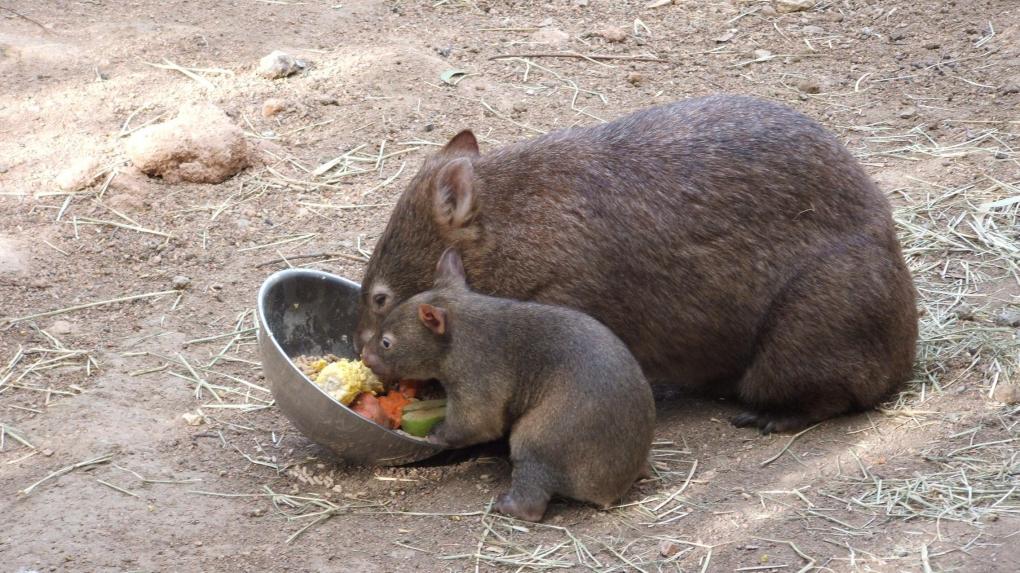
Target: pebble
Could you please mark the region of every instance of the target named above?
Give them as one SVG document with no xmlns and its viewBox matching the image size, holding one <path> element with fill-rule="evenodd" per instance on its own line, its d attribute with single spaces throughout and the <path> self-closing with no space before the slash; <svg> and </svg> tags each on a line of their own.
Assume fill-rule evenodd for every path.
<svg viewBox="0 0 1020 573">
<path fill-rule="evenodd" d="M 259 62 L 256 73 L 261 76 L 268 79 L 276 79 L 286 77 L 294 74 L 306 67 L 306 62 L 297 59 L 282 51 L 277 50 L 262 58 Z"/>
<path fill-rule="evenodd" d="M 993 399 L 999 402 L 1009 405 L 1014 405 L 1020 403 L 1020 384 L 1014 384 L 1001 382 L 997 385 L 993 395 Z"/>
<path fill-rule="evenodd" d="M 809 94 L 817 94 L 821 92 L 821 88 L 820 84 L 816 81 L 811 79 L 804 79 L 797 82 L 797 87 L 801 92 Z"/>
<path fill-rule="evenodd" d="M 535 43 L 546 44 L 561 44 L 567 42 L 570 38 L 569 34 L 561 30 L 554 28 L 544 28 L 535 32 L 530 36 L 530 40 Z"/>
<path fill-rule="evenodd" d="M 790 13 L 808 10 L 814 7 L 815 3 L 815 0 L 774 0 L 773 5 L 775 9 L 778 13 Z"/>
<path fill-rule="evenodd" d="M 769 50 L 763 49 L 757 49 L 752 52 L 753 57 L 757 60 L 762 60 L 762 61 L 770 59 L 774 56 Z"/>
<path fill-rule="evenodd" d="M 724 43 L 728 42 L 734 38 L 738 30 L 737 28 L 731 28 L 722 34 L 713 39 L 717 43 Z"/>
<path fill-rule="evenodd" d="M 47 329 L 48 332 L 55 335 L 66 335 L 72 332 L 73 325 L 69 321 L 63 320 L 55 320 Z"/>
<path fill-rule="evenodd" d="M 667 540 L 662 540 L 659 545 L 659 550 L 660 554 L 664 557 L 672 557 L 679 553 L 681 547 L 677 543 Z"/>
<path fill-rule="evenodd" d="M 1020 310 L 1005 309 L 994 315 L 993 320 L 994 324 L 999 326 L 1020 327 Z"/>
<path fill-rule="evenodd" d="M 902 110 L 898 114 L 900 118 L 905 119 L 910 119 L 916 117 L 917 113 L 917 109 L 913 107 L 909 107 Z"/>
<path fill-rule="evenodd" d="M 614 26 L 608 26 L 597 33 L 600 36 L 608 42 L 613 43 L 621 43 L 627 40 L 627 33 L 621 28 Z"/>
<path fill-rule="evenodd" d="M 966 321 L 972 321 L 975 319 L 974 308 L 969 305 L 965 303 L 961 303 L 953 311 L 955 315 L 959 320 Z"/>
<path fill-rule="evenodd" d="M 189 287 L 191 283 L 191 280 L 188 276 L 178 275 L 173 277 L 171 284 L 172 288 L 176 290 L 183 290 Z"/>
<path fill-rule="evenodd" d="M 939 43 L 932 41 L 928 41 L 930 42 L 925 42 L 922 46 L 923 48 L 931 50 L 939 49 L 941 47 Z"/>
<path fill-rule="evenodd" d="M 204 423 L 204 419 L 201 415 L 193 413 L 186 413 L 182 415 L 182 419 L 190 426 L 196 426 L 200 425 Z"/>
<path fill-rule="evenodd" d="M 813 25 L 806 25 L 800 31 L 806 35 L 816 36 L 825 34 L 825 30 L 819 26 Z"/>
<path fill-rule="evenodd" d="M 55 178 L 55 182 L 59 188 L 65 191 L 75 191 L 87 187 L 92 184 L 98 179 L 100 172 L 100 165 L 98 160 L 93 157 L 85 157 L 76 161 L 70 166 L 59 173 Z"/>
<path fill-rule="evenodd" d="M 632 85 L 637 86 L 644 81 L 644 76 L 638 72 L 630 72 L 627 76 L 627 81 Z"/>
<path fill-rule="evenodd" d="M 288 107 L 287 102 L 279 98 L 269 98 L 263 103 L 261 112 L 263 117 L 268 118 L 272 117 L 283 111 Z"/>
<path fill-rule="evenodd" d="M 1010 83 L 1007 83 L 1000 88 L 1000 93 L 1006 95 L 1020 93 L 1020 80 L 1015 80 Z"/>
</svg>

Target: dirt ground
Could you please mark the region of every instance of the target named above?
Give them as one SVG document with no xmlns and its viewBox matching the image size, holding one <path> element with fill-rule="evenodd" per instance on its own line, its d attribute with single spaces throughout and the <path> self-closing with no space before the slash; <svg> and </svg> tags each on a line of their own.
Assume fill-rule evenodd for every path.
<svg viewBox="0 0 1020 573">
<path fill-rule="evenodd" d="M 807 10 L 781 14 L 771 2 L 554 0 L 540 3 L 495 1 L 237 0 L 204 3 L 170 0 L 0 1 L 0 216 L 0 356 L 0 571 L 462 571 L 471 570 L 812 571 L 1016 571 L 1020 556 L 1020 407 L 1016 403 L 1020 297 L 1018 212 L 1020 199 L 1020 14 L 1015 0 L 823 0 Z M 258 366 L 252 309 L 260 282 L 288 264 L 322 269 L 358 280 L 394 201 L 428 152 L 462 128 L 474 128 L 485 150 L 558 128 L 607 120 L 652 104 L 718 92 L 751 94 L 788 103 L 838 133 L 895 203 L 906 253 L 923 298 L 922 339 L 916 381 L 882 411 L 828 422 L 795 438 L 731 428 L 732 404 L 687 398 L 660 403 L 655 457 L 658 477 L 638 484 L 622 507 L 603 512 L 570 503 L 554 503 L 543 526 L 489 516 L 487 503 L 509 483 L 509 466 L 499 449 L 479 449 L 404 468 L 346 468 L 301 436 L 274 407 Z M 141 126 L 169 119 L 188 102 L 212 102 L 231 114 L 261 159 L 222 185 L 171 184 L 135 173 L 124 156 L 125 137 Z M 259 58 L 279 48 L 309 63 L 305 71 L 270 81 L 254 74 Z M 54 183 L 61 170 L 89 157 L 99 162 L 99 178 L 81 191 L 63 191 Z M 654 57 L 663 61 L 548 57 L 564 53 Z M 32 315 L 138 295 L 147 296 L 43 316 Z M 283 99 L 283 112 L 264 118 L 263 103 Z M 336 168 L 317 174 L 315 168 L 342 156 Z M 189 426 L 183 414 L 199 414 L 204 423 Z"/>
</svg>

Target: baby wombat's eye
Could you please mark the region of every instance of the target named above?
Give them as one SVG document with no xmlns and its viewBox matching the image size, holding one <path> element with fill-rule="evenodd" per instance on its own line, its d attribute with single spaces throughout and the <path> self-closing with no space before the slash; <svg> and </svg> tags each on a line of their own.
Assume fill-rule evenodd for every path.
<svg viewBox="0 0 1020 573">
<path fill-rule="evenodd" d="M 388 337 L 384 336 L 381 340 L 381 345 L 384 349 L 388 349 L 391 347 L 392 343 L 391 339 Z"/>
<path fill-rule="evenodd" d="M 387 295 L 384 293 L 378 293 L 373 296 L 373 302 L 376 308 L 382 308 L 386 304 L 387 300 Z"/>
</svg>

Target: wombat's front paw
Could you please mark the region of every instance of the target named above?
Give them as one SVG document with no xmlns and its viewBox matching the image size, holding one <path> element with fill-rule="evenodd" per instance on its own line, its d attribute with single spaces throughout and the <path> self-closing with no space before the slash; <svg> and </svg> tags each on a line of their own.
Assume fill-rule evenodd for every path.
<svg viewBox="0 0 1020 573">
<path fill-rule="evenodd" d="M 495 508 L 497 512 L 522 520 L 534 522 L 538 522 L 542 520 L 548 503 L 524 502 L 514 497 L 510 492 L 499 495 L 495 504 Z"/>
</svg>

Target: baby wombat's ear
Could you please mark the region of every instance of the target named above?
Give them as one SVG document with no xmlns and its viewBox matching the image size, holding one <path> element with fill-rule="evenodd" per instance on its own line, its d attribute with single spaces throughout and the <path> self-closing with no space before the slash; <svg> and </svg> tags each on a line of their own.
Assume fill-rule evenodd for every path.
<svg viewBox="0 0 1020 573">
<path fill-rule="evenodd" d="M 419 318 L 424 325 L 437 335 L 444 335 L 446 331 L 447 321 L 447 314 L 445 309 L 424 303 L 419 305 L 418 312 Z"/>
<path fill-rule="evenodd" d="M 471 130 L 463 130 L 453 137 L 442 149 L 442 153 L 452 156 L 476 156 L 480 155 L 479 147 L 476 139 Z"/>
<path fill-rule="evenodd" d="M 439 171 L 437 175 L 433 199 L 434 216 L 441 229 L 449 231 L 465 227 L 470 222 L 476 211 L 476 199 L 473 187 L 474 170 L 471 161 L 468 157 L 460 157 L 445 164 Z"/>
<path fill-rule="evenodd" d="M 454 247 L 449 247 L 444 251 L 437 264 L 435 282 L 436 287 L 466 286 L 466 275 L 461 257 L 458 251 Z"/>
</svg>

